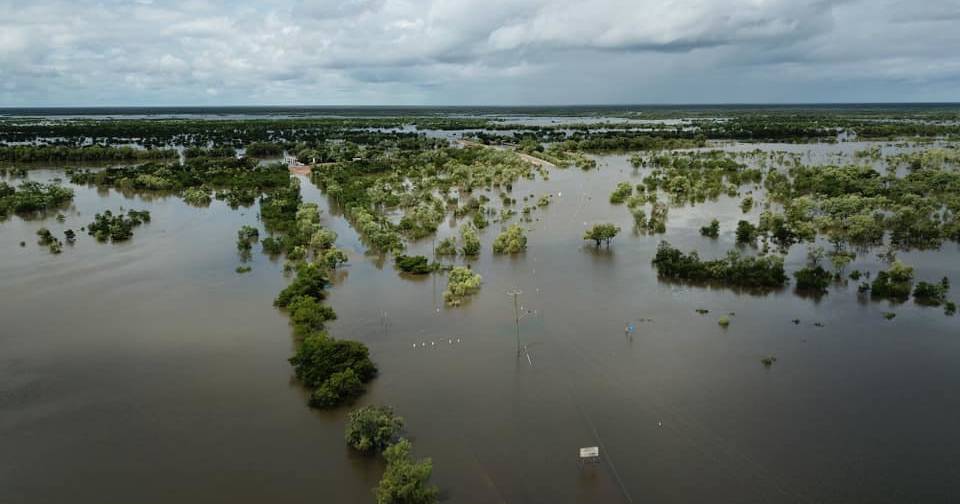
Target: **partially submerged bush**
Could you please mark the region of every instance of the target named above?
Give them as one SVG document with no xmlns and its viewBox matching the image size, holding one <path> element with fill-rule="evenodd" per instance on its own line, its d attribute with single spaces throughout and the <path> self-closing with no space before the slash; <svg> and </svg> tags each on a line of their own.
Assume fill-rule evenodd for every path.
<svg viewBox="0 0 960 504">
<path fill-rule="evenodd" d="M 736 232 L 736 242 L 739 244 L 753 244 L 756 242 L 758 235 L 758 228 L 746 220 L 740 220 L 737 225 Z"/>
<path fill-rule="evenodd" d="M 464 256 L 475 256 L 479 255 L 481 249 L 481 245 L 476 228 L 471 225 L 466 225 L 461 228 L 460 233 L 463 245 L 461 250 Z"/>
<path fill-rule="evenodd" d="M 455 239 L 451 237 L 447 237 L 440 241 L 440 243 L 436 246 L 435 253 L 438 256 L 452 256 L 457 254 L 457 248 Z"/>
<path fill-rule="evenodd" d="M 913 268 L 908 266 L 897 260 L 890 266 L 888 270 L 879 272 L 870 287 L 871 297 L 879 299 L 887 299 L 900 302 L 906 301 L 910 296 L 913 277 Z"/>
<path fill-rule="evenodd" d="M 511 254 L 521 252 L 525 250 L 527 245 L 527 240 L 523 228 L 517 224 L 513 224 L 495 238 L 493 245 L 493 251 L 497 254 Z"/>
<path fill-rule="evenodd" d="M 329 282 L 325 269 L 319 265 L 309 264 L 302 264 L 297 269 L 297 274 L 295 278 L 286 288 L 282 290 L 274 301 L 274 305 L 278 307 L 287 307 L 295 298 L 302 297 L 310 297 L 320 300 L 325 298 L 325 290 Z"/>
<path fill-rule="evenodd" d="M 364 406 L 349 412 L 345 434 L 345 440 L 349 446 L 363 452 L 380 452 L 396 441 L 404 425 L 403 419 L 395 415 L 391 408 L 384 406 Z"/>
<path fill-rule="evenodd" d="M 700 228 L 700 235 L 707 237 L 714 239 L 718 238 L 719 234 L 719 221 L 714 218 L 708 226 L 704 226 Z"/>
<path fill-rule="evenodd" d="M 413 461 L 410 452 L 412 447 L 410 442 L 404 438 L 384 451 L 384 456 L 387 462 L 387 466 L 383 476 L 376 489 L 377 504 L 435 504 L 438 500 L 438 488 L 427 483 L 432 473 L 432 463 L 429 458 L 418 462 Z"/>
<path fill-rule="evenodd" d="M 833 278 L 832 274 L 819 265 L 806 267 L 795 272 L 796 284 L 797 289 L 807 291 L 820 293 L 825 292 Z"/>
<path fill-rule="evenodd" d="M 428 257 L 422 256 L 416 256 L 398 255 L 395 259 L 396 266 L 402 271 L 408 273 L 420 275 L 431 273 L 434 269 L 429 263 Z"/>
<path fill-rule="evenodd" d="M 259 232 L 257 228 L 248 225 L 244 225 L 238 230 L 237 245 L 238 249 L 242 251 L 248 251 L 252 248 L 252 244 L 259 240 Z"/>
<path fill-rule="evenodd" d="M 460 266 L 452 269 L 448 276 L 448 285 L 443 294 L 444 299 L 447 305 L 452 306 L 459 306 L 465 298 L 473 294 L 479 290 L 482 280 L 481 276 L 471 271 L 469 268 Z"/>
<path fill-rule="evenodd" d="M 323 330 L 326 322 L 337 319 L 335 311 L 329 306 L 321 303 L 315 298 L 310 296 L 300 296 L 293 299 L 287 307 L 291 322 L 294 327 L 294 334 L 301 338 Z"/>
<path fill-rule="evenodd" d="M 945 277 L 938 283 L 930 283 L 923 281 L 918 282 L 913 292 L 914 299 L 916 303 L 932 306 L 939 306 L 946 302 L 946 296 L 949 290 L 950 285 L 947 277 Z"/>
<path fill-rule="evenodd" d="M 620 204 L 622 203 L 633 194 L 633 187 L 630 183 L 626 182 L 619 182 L 610 197 L 610 203 L 615 204 Z"/>
<path fill-rule="evenodd" d="M 105 241 L 109 240 L 113 242 L 124 241 L 130 239 L 133 235 L 133 228 L 151 220 L 150 214 L 147 210 L 140 211 L 132 210 L 128 211 L 127 215 L 120 214 L 114 215 L 109 209 L 102 214 L 98 213 L 94 215 L 94 221 L 87 226 L 87 232 L 99 241 Z"/>
<path fill-rule="evenodd" d="M 363 384 L 372 379 L 377 373 L 376 367 L 370 359 L 367 347 L 360 342 L 345 340 L 334 340 L 323 332 L 317 332 L 306 337 L 293 356 L 289 360 L 294 367 L 296 376 L 300 382 L 313 391 L 310 400 L 310 405 L 318 407 L 331 407 L 351 400 L 363 393 Z"/>
</svg>

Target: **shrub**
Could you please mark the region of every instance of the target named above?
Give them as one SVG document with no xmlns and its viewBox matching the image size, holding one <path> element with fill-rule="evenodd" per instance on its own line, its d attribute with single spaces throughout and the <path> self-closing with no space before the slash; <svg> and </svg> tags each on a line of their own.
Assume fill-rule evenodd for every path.
<svg viewBox="0 0 960 504">
<path fill-rule="evenodd" d="M 889 299 L 895 301 L 906 301 L 910 296 L 913 277 L 913 268 L 905 265 L 898 260 L 892 264 L 888 270 L 879 272 L 870 287 L 872 297 L 880 299 Z"/>
<path fill-rule="evenodd" d="M 479 290 L 482 280 L 481 276 L 473 272 L 468 268 L 462 266 L 453 268 L 448 275 L 448 285 L 443 294 L 446 304 L 452 306 L 459 306 L 465 298 Z"/>
<path fill-rule="evenodd" d="M 199 187 L 189 187 L 183 191 L 182 197 L 185 202 L 191 205 L 201 207 L 208 206 L 211 201 L 211 197 L 208 191 Z"/>
<path fill-rule="evenodd" d="M 348 445 L 362 452 L 382 451 L 395 441 L 402 430 L 404 422 L 401 417 L 395 416 L 391 408 L 383 406 L 365 406 L 349 412 L 345 434 L 345 439 Z"/>
<path fill-rule="evenodd" d="M 633 191 L 633 187 L 630 183 L 626 182 L 619 182 L 610 197 L 610 204 L 619 204 L 623 203 L 626 199 L 632 195 Z"/>
<path fill-rule="evenodd" d="M 252 244 L 259 239 L 259 232 L 257 228 L 247 225 L 243 225 L 238 231 L 237 246 L 240 251 L 248 251 L 252 248 Z"/>
<path fill-rule="evenodd" d="M 377 373 L 376 367 L 369 358 L 369 352 L 366 346 L 359 342 L 346 340 L 334 340 L 321 331 L 306 337 L 293 356 L 289 360 L 294 367 L 297 379 L 307 387 L 313 390 L 310 401 L 311 406 L 331 407 L 352 399 L 364 391 L 362 384 L 372 379 Z"/>
<path fill-rule="evenodd" d="M 815 266 L 809 266 L 795 272 L 796 284 L 797 289 L 816 292 L 825 292 L 834 276 L 819 265 Z"/>
<path fill-rule="evenodd" d="M 740 220 L 737 225 L 736 232 L 736 242 L 740 244 L 754 244 L 758 235 L 758 231 L 757 227 L 745 220 Z"/>
<path fill-rule="evenodd" d="M 309 402 L 310 406 L 321 408 L 327 408 L 334 407 L 341 404 L 350 402 L 354 399 L 362 394 L 364 390 L 363 384 L 357 376 L 354 370 L 349 368 L 342 371 L 334 373 L 312 393 Z"/>
<path fill-rule="evenodd" d="M 384 456 L 387 462 L 387 466 L 383 476 L 376 489 L 376 496 L 377 504 L 435 504 L 438 500 L 438 489 L 434 486 L 427 483 L 432 473 L 432 462 L 428 459 L 417 462 L 413 461 L 410 454 L 412 443 L 402 438 L 400 441 L 384 450 Z"/>
<path fill-rule="evenodd" d="M 468 256 L 476 256 L 480 254 L 481 245 L 476 228 L 471 225 L 462 227 L 460 233 L 463 244 L 462 251 L 463 255 Z"/>
<path fill-rule="evenodd" d="M 291 322 L 294 327 L 294 334 L 299 337 L 303 337 L 323 330 L 326 322 L 337 319 L 336 313 L 330 306 L 322 304 L 315 298 L 308 296 L 301 296 L 293 299 L 287 307 Z"/>
<path fill-rule="evenodd" d="M 513 224 L 495 238 L 493 245 L 493 251 L 497 254 L 511 254 L 521 252 L 525 250 L 527 245 L 527 240 L 523 228 L 517 224 Z"/>
<path fill-rule="evenodd" d="M 320 300 L 325 298 L 325 289 L 329 282 L 324 269 L 318 265 L 308 264 L 304 264 L 298 267 L 295 279 L 284 289 L 280 293 L 274 301 L 274 305 L 280 307 L 287 307 L 295 298 L 302 297 L 311 297 Z"/>
<path fill-rule="evenodd" d="M 436 246 L 435 253 L 438 256 L 449 256 L 456 255 L 457 253 L 456 241 L 451 237 L 447 237 L 440 241 L 440 243 Z"/>
<path fill-rule="evenodd" d="M 714 218 L 708 226 L 704 226 L 700 228 L 700 235 L 707 237 L 714 239 L 718 238 L 719 234 L 719 221 Z"/>
<path fill-rule="evenodd" d="M 433 271 L 433 267 L 429 265 L 428 258 L 424 256 L 416 256 L 398 255 L 395 259 L 396 266 L 403 272 L 414 274 L 427 274 Z"/>
<path fill-rule="evenodd" d="M 945 302 L 947 293 L 949 290 L 949 280 L 945 277 L 938 283 L 930 283 L 923 281 L 918 282 L 913 292 L 915 302 L 926 305 L 935 306 L 939 306 Z"/>
</svg>

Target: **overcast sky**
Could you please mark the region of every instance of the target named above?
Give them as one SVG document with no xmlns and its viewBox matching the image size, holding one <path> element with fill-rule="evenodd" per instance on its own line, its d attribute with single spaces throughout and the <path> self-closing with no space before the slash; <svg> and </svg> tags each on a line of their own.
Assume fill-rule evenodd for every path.
<svg viewBox="0 0 960 504">
<path fill-rule="evenodd" d="M 960 101 L 960 0 L 288 0 L 284 1 L 148 0 L 0 0 L 0 106 L 141 105 L 325 105 L 564 104 L 924 101 Z"/>
</svg>

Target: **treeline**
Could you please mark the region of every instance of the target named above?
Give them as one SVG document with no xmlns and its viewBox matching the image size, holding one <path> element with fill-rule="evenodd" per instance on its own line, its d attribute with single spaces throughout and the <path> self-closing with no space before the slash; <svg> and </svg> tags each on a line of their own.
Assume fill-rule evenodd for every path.
<svg viewBox="0 0 960 504">
<path fill-rule="evenodd" d="M 344 140 L 362 144 L 375 144 L 381 141 L 422 137 L 423 133 L 405 128 L 412 126 L 423 129 L 455 130 L 481 128 L 491 123 L 484 119 L 458 118 L 326 118 L 306 119 L 302 118 L 243 120 L 179 119 L 79 120 L 36 120 L 0 121 L 0 142 L 33 142 L 46 139 L 64 146 L 79 146 L 89 143 L 109 145 L 135 144 L 147 147 L 185 146 L 192 147 L 230 146 L 240 148 L 257 143 L 295 144 L 300 143 L 320 143 L 330 140 Z"/>
<path fill-rule="evenodd" d="M 179 156 L 174 149 L 143 149 L 131 147 L 120 147 L 96 145 L 82 146 L 20 145 L 0 146 L 0 161 L 22 163 L 45 162 L 85 162 L 108 161 L 136 161 L 175 159 Z"/>
</svg>

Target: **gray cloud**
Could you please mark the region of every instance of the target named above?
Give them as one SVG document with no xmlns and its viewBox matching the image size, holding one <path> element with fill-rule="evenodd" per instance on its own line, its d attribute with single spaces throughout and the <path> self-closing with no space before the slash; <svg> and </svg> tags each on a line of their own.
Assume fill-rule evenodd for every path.
<svg viewBox="0 0 960 504">
<path fill-rule="evenodd" d="M 960 9 L 953 0 L 930 0 L 922 3 L 893 0 L 591 0 L 292 0 L 273 2 L 210 0 L 36 0 L 31 2 L 0 0 L 0 105 L 286 103 L 290 104 L 449 103 L 598 103 L 627 102 L 960 100 L 960 35 L 949 20 L 960 17 Z"/>
</svg>

